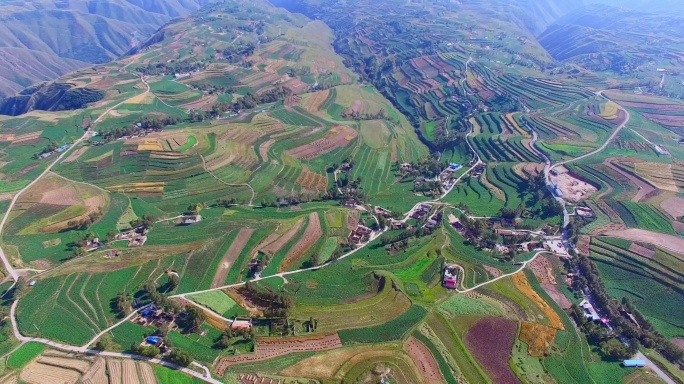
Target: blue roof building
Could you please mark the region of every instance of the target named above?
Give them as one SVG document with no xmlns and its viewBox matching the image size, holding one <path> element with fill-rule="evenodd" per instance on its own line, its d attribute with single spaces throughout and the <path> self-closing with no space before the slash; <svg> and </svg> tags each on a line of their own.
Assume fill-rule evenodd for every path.
<svg viewBox="0 0 684 384">
<path fill-rule="evenodd" d="M 146 338 L 146 341 L 151 344 L 157 344 L 162 340 L 158 337 L 155 337 L 151 336 Z"/>
<path fill-rule="evenodd" d="M 642 367 L 646 366 L 646 361 L 644 360 L 625 360 L 624 359 L 623 364 L 625 367 Z"/>
</svg>

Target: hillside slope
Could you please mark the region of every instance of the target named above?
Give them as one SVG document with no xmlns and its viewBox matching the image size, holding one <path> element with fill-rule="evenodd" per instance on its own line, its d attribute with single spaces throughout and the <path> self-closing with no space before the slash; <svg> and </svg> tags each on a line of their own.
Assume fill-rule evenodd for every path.
<svg viewBox="0 0 684 384">
<path fill-rule="evenodd" d="M 90 63 L 104 63 L 116 58 L 147 37 L 171 19 L 196 10 L 211 0 L 113 0 L 109 1 L 91 0 L 47 0 L 19 1 L 12 0 L 0 2 L 0 97 L 14 94 L 23 88 L 40 81 L 50 80 Z"/>
</svg>

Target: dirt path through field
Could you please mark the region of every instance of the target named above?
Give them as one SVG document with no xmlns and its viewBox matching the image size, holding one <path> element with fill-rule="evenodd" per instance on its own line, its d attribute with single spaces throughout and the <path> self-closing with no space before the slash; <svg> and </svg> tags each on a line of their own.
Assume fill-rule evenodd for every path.
<svg viewBox="0 0 684 384">
<path fill-rule="evenodd" d="M 237 236 L 223 257 L 216 272 L 210 288 L 215 288 L 224 285 L 227 276 L 230 269 L 233 265 L 254 232 L 254 229 L 250 228 L 244 228 L 239 231 Z"/>
<path fill-rule="evenodd" d="M 664 234 L 636 228 L 630 228 L 625 230 L 613 231 L 606 231 L 601 234 L 604 236 L 619 238 L 633 241 L 637 241 L 652 244 L 664 249 L 680 254 L 684 254 L 684 239 L 676 236 Z"/>
</svg>

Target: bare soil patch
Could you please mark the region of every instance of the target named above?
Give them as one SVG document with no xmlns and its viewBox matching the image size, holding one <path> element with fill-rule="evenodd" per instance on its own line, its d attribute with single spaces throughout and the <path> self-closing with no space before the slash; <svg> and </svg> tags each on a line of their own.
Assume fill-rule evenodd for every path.
<svg viewBox="0 0 684 384">
<path fill-rule="evenodd" d="M 684 350 L 684 338 L 674 338 L 670 341 L 674 344 L 680 348 Z"/>
<path fill-rule="evenodd" d="M 328 131 L 325 137 L 308 144 L 288 150 L 287 154 L 293 157 L 308 160 L 314 159 L 325 153 L 329 152 L 337 148 L 344 147 L 348 145 L 353 140 L 358 136 L 358 132 L 355 130 L 347 126 L 337 126 Z"/>
<path fill-rule="evenodd" d="M 88 150 L 88 147 L 81 147 L 69 154 L 69 156 L 65 158 L 62 162 L 63 163 L 68 163 L 76 161 L 80 156 Z"/>
<path fill-rule="evenodd" d="M 326 191 L 328 183 L 328 179 L 326 176 L 313 172 L 309 171 L 308 167 L 304 164 L 303 170 L 297 180 L 296 183 L 306 189 L 313 191 L 322 192 Z"/>
<path fill-rule="evenodd" d="M 598 191 L 598 189 L 585 181 L 573 176 L 568 172 L 558 172 L 558 174 L 550 176 L 552 182 L 558 186 L 563 193 L 563 197 L 567 200 L 576 203 L 586 199 Z"/>
<path fill-rule="evenodd" d="M 421 375 L 423 378 L 427 379 L 428 383 L 444 383 L 446 382 L 442 376 L 437 363 L 434 357 L 428 348 L 414 337 L 410 337 L 404 346 L 404 351 L 406 351 L 418 367 Z"/>
<path fill-rule="evenodd" d="M 223 257 L 216 272 L 210 288 L 219 287 L 225 285 L 226 278 L 231 267 L 237 259 L 254 232 L 254 229 L 250 228 L 242 228 L 235 239 L 230 246 Z"/>
<path fill-rule="evenodd" d="M 18 173 L 8 176 L 6 180 L 8 181 L 12 181 L 17 180 L 24 176 L 31 171 L 36 168 L 41 164 L 37 163 L 33 163 L 28 165 L 21 169 Z"/>
<path fill-rule="evenodd" d="M 499 277 L 501 275 L 501 271 L 498 269 L 494 267 L 487 265 L 483 265 L 483 268 L 490 274 L 495 278 Z"/>
<path fill-rule="evenodd" d="M 591 237 L 586 235 L 581 235 L 578 239 L 577 247 L 577 252 L 580 254 L 587 256 L 590 254 L 590 247 Z"/>
<path fill-rule="evenodd" d="M 661 202 L 660 206 L 667 214 L 674 218 L 676 218 L 684 216 L 684 198 L 677 196 L 673 196 Z"/>
<path fill-rule="evenodd" d="M 78 371 L 74 370 L 41 363 L 37 361 L 35 361 L 28 364 L 22 371 L 20 377 L 22 381 L 31 384 L 55 383 L 66 384 L 75 384 L 79 379 L 81 375 Z"/>
<path fill-rule="evenodd" d="M 268 150 L 275 142 L 275 140 L 271 139 L 259 145 L 259 154 L 261 158 L 262 161 L 265 162 L 268 160 Z"/>
<path fill-rule="evenodd" d="M 46 259 L 40 259 L 30 262 L 31 265 L 40 270 L 47 270 L 53 267 L 53 263 Z"/>
<path fill-rule="evenodd" d="M 680 254 L 684 254 L 684 239 L 676 236 L 664 234 L 636 228 L 631 228 L 627 229 L 614 231 L 604 231 L 601 235 L 646 243 Z"/>
<path fill-rule="evenodd" d="M 571 307 L 572 303 L 558 288 L 557 284 L 544 283 L 540 284 L 546 293 L 563 309 L 567 309 Z"/>
<path fill-rule="evenodd" d="M 67 185 L 57 189 L 44 192 L 40 202 L 42 204 L 60 205 L 65 206 L 81 205 L 82 203 L 81 199 L 79 199 L 77 190 L 71 186 Z"/>
<path fill-rule="evenodd" d="M 551 264 L 547 258 L 543 256 L 540 256 L 527 265 L 530 266 L 540 283 L 556 284 L 555 277 L 553 273 L 553 269 Z"/>
<path fill-rule="evenodd" d="M 97 358 L 94 363 L 87 372 L 85 372 L 81 380 L 82 380 L 83 384 L 107 384 L 110 382 L 107 378 L 105 367 L 105 360 L 102 358 Z"/>
<path fill-rule="evenodd" d="M 289 252 L 279 267 L 279 273 L 287 270 L 295 263 L 315 244 L 317 240 L 321 238 L 323 234 L 319 218 L 317 212 L 314 212 L 309 215 L 309 222 L 303 235 L 299 241 Z"/>
<path fill-rule="evenodd" d="M 234 364 L 238 363 L 262 361 L 296 352 L 319 351 L 323 351 L 343 347 L 339 337 L 336 333 L 331 335 L 318 335 L 280 339 L 258 338 L 256 344 L 256 353 L 221 358 L 215 366 L 215 370 L 219 376 L 223 376 L 227 368 Z"/>
<path fill-rule="evenodd" d="M 642 246 L 635 243 L 633 243 L 630 247 L 629 249 L 630 251 L 648 259 L 653 259 L 655 255 L 655 250 L 652 250 Z"/>
<path fill-rule="evenodd" d="M 478 362 L 482 365 L 493 382 L 500 384 L 517 384 L 521 382 L 512 371 L 508 363 L 517 332 L 517 323 L 511 320 L 502 318 L 487 317 L 478 321 L 472 326 L 468 330 L 465 336 L 466 345 Z"/>
<path fill-rule="evenodd" d="M 272 237 L 271 235 L 266 238 L 263 245 L 259 246 L 258 250 L 268 255 L 272 256 L 277 252 L 290 241 L 292 240 L 299 231 L 304 223 L 304 219 L 300 219 L 295 223 L 291 229 L 281 236 L 276 235 Z"/>
</svg>

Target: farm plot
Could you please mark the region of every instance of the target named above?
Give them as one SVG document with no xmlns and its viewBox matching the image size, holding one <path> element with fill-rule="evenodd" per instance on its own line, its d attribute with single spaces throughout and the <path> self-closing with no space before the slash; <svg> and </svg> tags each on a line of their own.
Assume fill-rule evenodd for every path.
<svg viewBox="0 0 684 384">
<path fill-rule="evenodd" d="M 410 308 L 411 302 L 402 292 L 394 287 L 393 283 L 387 282 L 382 278 L 378 294 L 363 295 L 352 300 L 334 306 L 312 305 L 298 304 L 293 311 L 293 317 L 300 319 L 308 319 L 313 316 L 318 322 L 317 330 L 324 332 L 345 329 L 360 328 L 383 324 L 400 316 Z"/>
<path fill-rule="evenodd" d="M 358 132 L 355 130 L 347 126 L 336 126 L 329 130 L 326 134 L 324 138 L 314 141 L 308 144 L 297 147 L 286 151 L 287 154 L 296 158 L 307 160 L 311 160 L 316 158 L 337 148 L 343 148 L 345 147 L 358 136 Z"/>
<path fill-rule="evenodd" d="M 428 348 L 414 337 L 410 337 L 404 345 L 404 349 L 409 355 L 412 358 L 423 378 L 426 378 L 429 383 L 446 383 L 440 371 L 437 361 Z"/>
<path fill-rule="evenodd" d="M 484 368 L 494 383 L 515 384 L 520 383 L 520 381 L 511 370 L 509 363 L 509 358 L 514 342 L 517 331 L 517 323 L 511 320 L 502 318 L 487 317 L 478 321 L 469 328 L 465 336 L 465 341 L 468 348 L 473 355 Z"/>
<path fill-rule="evenodd" d="M 226 278 L 231 267 L 240 267 L 234 265 L 236 260 L 242 252 L 255 230 L 250 228 L 243 228 L 238 232 L 237 236 L 228 249 L 222 259 L 212 281 L 211 288 L 214 288 L 222 286 L 226 284 Z M 226 312 L 224 311 L 219 313 Z"/>
<path fill-rule="evenodd" d="M 684 268 L 684 260 L 679 256 L 665 252 L 657 249 L 651 260 L 631 250 L 630 243 L 622 240 L 600 237 L 593 237 L 591 244 L 591 257 L 599 269 L 608 291 L 614 298 L 628 297 L 645 316 L 650 319 L 659 331 L 671 337 L 684 336 L 684 325 L 680 319 L 671 318 L 671 313 L 684 304 L 684 297 L 677 291 L 682 288 L 678 272 Z"/>
<path fill-rule="evenodd" d="M 77 222 L 95 213 L 102 212 L 109 201 L 109 196 L 97 188 L 82 184 L 78 184 L 56 176 L 49 176 L 42 179 L 23 194 L 18 202 L 19 214 L 13 217 L 9 224 L 10 231 L 23 235 L 58 232 L 62 231 L 73 226 L 72 222 Z"/>
<path fill-rule="evenodd" d="M 379 346 L 364 346 L 340 348 L 314 355 L 284 369 L 281 374 L 291 377 L 307 377 L 314 378 L 324 381 L 343 382 L 341 383 L 356 382 L 359 378 L 364 379 L 363 374 L 369 373 L 376 366 L 391 367 L 392 381 L 403 384 L 415 384 L 424 382 L 417 372 L 418 368 L 407 355 L 394 345 L 381 345 Z"/>
<path fill-rule="evenodd" d="M 563 330 L 565 329 L 563 324 L 559 316 L 556 312 L 532 287 L 525 274 L 521 271 L 512 276 L 515 287 L 536 304 L 542 311 L 548 319 L 551 327 L 556 329 Z"/>
<path fill-rule="evenodd" d="M 295 183 L 299 185 L 304 189 L 319 192 L 323 192 L 327 190 L 328 182 L 328 178 L 325 176 L 315 172 L 311 172 L 307 166 L 305 165 Z"/>
<path fill-rule="evenodd" d="M 310 113 L 315 113 L 320 111 L 323 104 L 328 98 L 330 94 L 330 90 L 324 90 L 306 94 L 302 96 L 300 103 L 303 109 Z"/>
<path fill-rule="evenodd" d="M 305 223 L 305 219 L 301 218 L 291 225 L 288 230 L 282 233 L 274 232 L 265 239 L 262 242 L 257 248 L 257 250 L 267 255 L 272 256 L 282 249 L 287 244 L 297 235 L 302 227 Z"/>
<path fill-rule="evenodd" d="M 557 331 L 557 329 L 545 326 L 545 325 L 523 321 L 521 324 L 520 336 L 519 337 L 521 341 L 528 345 L 528 354 L 531 356 L 542 357 L 548 354 L 553 344 Z"/>
<path fill-rule="evenodd" d="M 279 272 L 286 271 L 296 264 L 306 253 L 323 235 L 320 220 L 317 212 L 312 212 L 308 218 L 308 224 L 302 236 L 299 240 L 290 250 L 278 269 Z"/>
<path fill-rule="evenodd" d="M 338 334 L 331 334 L 329 335 L 317 335 L 278 339 L 258 338 L 256 344 L 256 352 L 252 354 L 246 354 L 230 357 L 223 357 L 215 364 L 215 370 L 219 376 L 223 376 L 229 367 L 236 364 L 263 361 L 293 353 L 299 352 L 316 351 L 323 351 L 343 347 Z"/>
</svg>

